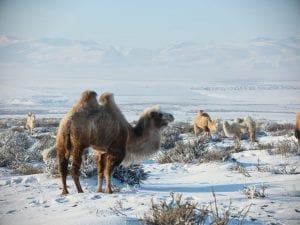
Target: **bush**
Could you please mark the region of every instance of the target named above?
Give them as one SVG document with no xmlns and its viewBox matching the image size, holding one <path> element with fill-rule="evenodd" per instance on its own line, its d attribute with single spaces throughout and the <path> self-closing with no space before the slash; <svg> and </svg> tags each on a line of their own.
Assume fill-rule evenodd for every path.
<svg viewBox="0 0 300 225">
<path fill-rule="evenodd" d="M 162 132 L 161 137 L 161 147 L 164 149 L 170 149 L 175 147 L 175 143 L 179 140 L 180 140 L 180 129 L 175 127 L 168 127 Z"/>
<path fill-rule="evenodd" d="M 281 124 L 274 122 L 269 122 L 265 124 L 263 128 L 264 128 L 265 131 L 270 132 L 271 132 L 273 136 L 280 136 L 287 135 L 291 136 L 293 133 L 294 128 L 294 124 L 289 123 Z"/>
<path fill-rule="evenodd" d="M 48 147 L 55 142 L 55 138 L 50 134 L 42 134 L 38 136 L 31 136 L 21 127 L 12 127 L 5 131 L 0 134 L 0 166 L 5 166 L 14 170 L 19 173 L 22 173 L 23 170 L 26 175 L 31 171 L 35 173 L 42 170 L 40 168 L 36 170 L 34 166 L 30 169 L 29 163 L 36 162 L 41 162 L 42 158 L 41 153 L 43 149 Z"/>
<path fill-rule="evenodd" d="M 208 214 L 208 210 L 204 208 L 204 209 L 198 211 L 196 203 L 191 203 L 186 201 L 182 201 L 182 195 L 176 195 L 173 193 L 170 194 L 171 200 L 169 203 L 165 201 L 155 205 L 152 199 L 151 204 L 151 210 L 150 208 L 151 214 L 149 215 L 145 214 L 143 220 L 146 225 L 166 225 L 175 224 L 173 225 L 202 224 L 207 218 Z"/>
<path fill-rule="evenodd" d="M 184 142 L 182 141 L 176 142 L 175 148 L 170 150 L 164 151 L 159 152 L 156 159 L 159 163 L 193 163 L 198 162 L 200 157 L 204 154 L 205 150 L 206 150 L 207 144 L 204 140 L 205 139 L 198 139 L 201 141 L 188 142 Z"/>
<path fill-rule="evenodd" d="M 0 144 L 1 142 L 0 151 L 0 166 L 6 166 L 10 168 L 14 168 L 18 166 L 20 163 L 29 161 L 29 158 L 34 159 L 35 157 L 28 154 L 28 149 L 34 144 L 34 140 L 24 132 L 12 131 L 14 130 L 9 129 L 9 130 L 0 134 Z"/>
<path fill-rule="evenodd" d="M 170 193 L 171 200 L 170 202 L 164 201 L 156 204 L 151 200 L 151 208 L 149 214 L 145 214 L 143 218 L 143 222 L 147 225 L 202 225 L 206 224 L 217 225 L 226 225 L 235 222 L 234 224 L 242 225 L 252 205 L 247 206 L 240 211 L 235 216 L 231 211 L 231 201 L 228 207 L 225 207 L 218 205 L 214 189 L 212 189 L 213 201 L 208 205 L 202 205 L 200 209 L 197 203 L 190 202 L 182 200 L 182 195 L 175 195 L 174 193 Z"/>
<path fill-rule="evenodd" d="M 118 166 L 114 171 L 112 176 L 123 184 L 127 184 L 131 186 L 140 185 L 142 181 L 147 179 L 148 173 L 144 171 L 143 167 L 140 165 L 133 165 L 128 167 Z M 95 162 L 95 158 L 92 150 L 87 150 L 83 156 L 82 164 L 80 170 L 82 176 L 87 177 L 92 177 L 97 175 L 97 167 Z M 56 148 L 52 147 L 51 149 L 44 150 L 49 152 L 49 154 L 45 164 L 44 172 L 53 177 L 58 177 L 58 168 L 56 154 Z M 72 157 L 70 158 L 69 169 L 70 170 L 72 161 Z"/>
<path fill-rule="evenodd" d="M 277 142 L 277 143 L 275 147 L 275 154 L 281 154 L 283 156 L 287 156 L 289 154 L 294 154 L 299 155 L 300 153 L 300 149 L 297 142 L 291 139 L 286 138 L 286 139 Z"/>
<path fill-rule="evenodd" d="M 161 151 L 157 154 L 156 159 L 158 163 L 200 163 L 214 161 L 224 161 L 230 158 L 231 154 L 231 151 L 223 150 L 225 151 L 208 151 L 208 144 L 209 140 L 208 140 L 203 137 L 199 139 L 191 142 L 191 141 L 187 142 L 181 141 L 176 142 L 174 149 L 169 150 L 165 151 Z"/>
<path fill-rule="evenodd" d="M 119 166 L 114 170 L 113 177 L 118 180 L 122 183 L 132 186 L 140 185 L 142 182 L 148 178 L 149 173 L 144 171 L 143 166 L 139 165 L 132 165 L 128 167 Z"/>
<path fill-rule="evenodd" d="M 265 189 L 266 191 L 266 186 L 262 185 L 261 186 L 260 188 L 259 188 L 254 185 L 249 185 L 251 186 L 245 186 L 243 191 L 243 195 L 244 194 L 249 198 L 253 199 L 254 198 L 262 198 L 266 197 Z"/>
</svg>

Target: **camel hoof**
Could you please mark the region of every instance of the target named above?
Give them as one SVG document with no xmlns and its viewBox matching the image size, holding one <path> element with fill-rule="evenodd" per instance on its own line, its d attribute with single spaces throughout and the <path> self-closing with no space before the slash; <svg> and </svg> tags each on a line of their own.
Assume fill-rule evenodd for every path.
<svg viewBox="0 0 300 225">
<path fill-rule="evenodd" d="M 110 194 L 114 193 L 111 191 L 113 190 L 106 190 L 105 193 Z"/>
<path fill-rule="evenodd" d="M 66 195 L 70 193 L 66 190 L 63 190 L 61 194 L 62 195 Z"/>
</svg>

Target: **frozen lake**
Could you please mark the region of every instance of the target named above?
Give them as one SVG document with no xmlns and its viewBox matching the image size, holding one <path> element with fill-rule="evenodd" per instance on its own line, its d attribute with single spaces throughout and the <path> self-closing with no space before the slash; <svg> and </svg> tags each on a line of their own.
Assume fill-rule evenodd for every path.
<svg viewBox="0 0 300 225">
<path fill-rule="evenodd" d="M 293 122 L 295 118 L 295 113 L 300 110 L 300 81 L 234 81 L 202 82 L 201 80 L 187 79 L 166 79 L 162 78 L 158 79 L 149 79 L 137 78 L 133 79 L 119 78 L 104 79 L 98 78 L 66 78 L 62 79 L 52 78 L 32 78 L 32 80 L 23 80 L 17 77 L 11 77 L 7 78 L 1 78 L 0 117 L 24 117 L 28 111 L 33 111 L 39 117 L 62 117 L 78 99 L 82 91 L 89 89 L 94 90 L 99 94 L 106 91 L 114 93 L 116 101 L 129 121 L 138 119 L 138 115 L 145 108 L 157 104 L 161 105 L 164 110 L 173 113 L 177 121 L 191 121 L 199 109 L 203 109 L 211 114 L 212 118 L 228 119 L 250 115 L 256 118 L 264 118 L 278 121 Z"/>
</svg>

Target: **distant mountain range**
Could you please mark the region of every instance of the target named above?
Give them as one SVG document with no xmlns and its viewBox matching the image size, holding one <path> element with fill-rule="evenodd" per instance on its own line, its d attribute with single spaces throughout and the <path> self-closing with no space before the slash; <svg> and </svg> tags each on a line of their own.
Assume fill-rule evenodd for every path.
<svg viewBox="0 0 300 225">
<path fill-rule="evenodd" d="M 233 73 L 241 71 L 255 72 L 266 71 L 283 74 L 299 74 L 300 70 L 300 38 L 296 37 L 292 37 L 283 39 L 257 38 L 246 42 L 228 43 L 223 44 L 215 43 L 211 43 L 205 44 L 201 43 L 183 42 L 174 44 L 161 49 L 140 49 L 110 45 L 101 43 L 93 40 L 89 41 L 75 40 L 63 38 L 47 38 L 31 40 L 20 39 L 4 35 L 0 35 L 0 64 L 11 64 L 58 65 L 66 65 L 89 66 L 104 67 L 108 68 L 113 67 L 130 68 L 134 67 L 143 68 L 151 67 L 156 68 L 166 68 L 172 71 L 178 69 L 183 71 L 198 70 L 214 73 L 222 72 Z"/>
</svg>

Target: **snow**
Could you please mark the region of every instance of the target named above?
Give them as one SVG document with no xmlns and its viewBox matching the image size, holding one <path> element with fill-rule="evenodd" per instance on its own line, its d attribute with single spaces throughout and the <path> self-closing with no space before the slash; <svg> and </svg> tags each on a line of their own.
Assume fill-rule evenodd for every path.
<svg viewBox="0 0 300 225">
<path fill-rule="evenodd" d="M 96 192 L 96 178 L 80 179 L 85 192 L 78 194 L 70 177 L 68 179 L 70 194 L 66 196 L 60 196 L 60 179 L 51 178 L 44 174 L 22 176 L 14 175 L 7 169 L 1 168 L 0 186 L 1 190 L 0 200 L 1 204 L 0 213 L 1 224 L 61 224 L 139 224 L 138 219 L 142 218 L 145 213 L 149 212 L 152 199 L 156 202 L 168 199 L 170 192 L 181 193 L 186 200 L 197 202 L 201 205 L 206 205 L 213 200 L 211 192 L 212 188 L 215 190 L 218 202 L 222 206 L 228 206 L 232 202 L 232 211 L 236 213 L 243 208 L 252 204 L 245 224 L 299 224 L 300 217 L 299 212 L 300 191 L 299 186 L 300 174 L 276 174 L 269 172 L 261 172 L 256 169 L 258 157 L 262 166 L 275 167 L 284 164 L 299 166 L 300 156 L 270 155 L 267 150 L 248 150 L 233 154 L 233 158 L 244 166 L 251 176 L 246 178 L 242 173 L 232 170 L 236 162 L 232 161 L 197 164 L 182 164 L 178 163 L 158 164 L 153 160 L 145 161 L 143 165 L 145 170 L 150 172 L 150 177 L 139 187 L 133 187 L 119 186 L 117 191 L 110 195 Z M 266 197 L 249 199 L 243 193 L 244 187 L 251 187 L 260 188 L 266 186 Z M 112 210 L 120 205 L 123 205 L 119 209 L 123 215 L 118 215 Z M 242 144 L 246 145 L 246 139 Z"/>
<path fill-rule="evenodd" d="M 142 224 L 139 220 L 144 214 L 149 212 L 152 198 L 155 202 L 167 200 L 172 192 L 183 194 L 183 198 L 205 206 L 214 200 L 211 191 L 213 186 L 216 193 L 218 204 L 224 208 L 232 202 L 232 213 L 236 214 L 245 207 L 252 205 L 246 219 L 245 224 L 299 224 L 300 218 L 300 174 L 276 174 L 271 171 L 258 171 L 257 166 L 270 169 L 279 168 L 286 165 L 287 168 L 298 167 L 300 162 L 300 155 L 270 155 L 267 150 L 258 150 L 256 145 L 252 145 L 246 140 L 242 140 L 242 146 L 246 150 L 232 155 L 235 160 L 197 164 L 182 164 L 178 163 L 158 164 L 154 159 L 143 162 L 145 171 L 150 171 L 150 177 L 139 187 L 129 187 L 114 183 L 115 192 L 110 195 L 96 192 L 96 178 L 80 178 L 85 193 L 78 194 L 70 176 L 67 181 L 69 188 L 70 194 L 66 196 L 60 195 L 60 179 L 49 177 L 45 174 L 26 175 L 22 176 L 14 174 L 6 168 L 0 168 L 0 225 L 11 225 L 60 224 L 65 225 L 94 224 L 127 225 Z M 79 85 L 82 80 L 78 78 L 72 87 L 65 85 L 69 82 L 32 84 L 26 80 L 20 85 L 9 79 L 1 82 L 0 87 L 14 92 L 0 96 L 0 111 L 1 117 L 24 117 L 29 110 L 36 113 L 38 117 L 61 117 L 77 99 L 83 87 L 95 90 L 100 94 L 106 90 L 115 93 L 116 101 L 120 106 L 127 119 L 131 121 L 138 118 L 138 114 L 151 105 L 160 104 L 164 110 L 173 113 L 177 121 L 190 122 L 196 114 L 197 110 L 202 109 L 206 110 L 213 118 L 228 119 L 250 115 L 257 120 L 263 119 L 282 123 L 286 122 L 293 123 L 295 118 L 295 114 L 300 108 L 299 96 L 300 92 L 300 81 L 286 81 L 278 82 L 274 81 L 230 82 L 204 82 L 189 80 L 150 80 L 146 82 L 139 80 L 121 80 L 117 83 L 110 80 L 89 79 Z M 243 192 L 244 187 L 254 187 L 258 189 L 266 186 L 266 198 L 248 198 Z M 287 137 L 284 136 L 267 136 L 259 136 L 258 143 L 274 143 Z M 210 149 L 223 149 L 234 144 L 232 139 L 226 139 L 222 142 L 210 145 Z M 247 177 L 232 168 L 236 165 L 236 161 L 240 163 L 251 176 Z M 116 214 L 113 208 L 118 208 L 122 214 Z M 194 138 L 187 136 L 187 140 Z"/>
</svg>

